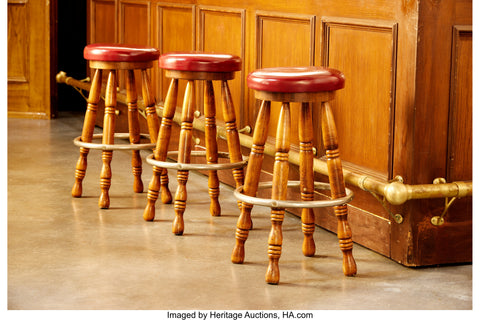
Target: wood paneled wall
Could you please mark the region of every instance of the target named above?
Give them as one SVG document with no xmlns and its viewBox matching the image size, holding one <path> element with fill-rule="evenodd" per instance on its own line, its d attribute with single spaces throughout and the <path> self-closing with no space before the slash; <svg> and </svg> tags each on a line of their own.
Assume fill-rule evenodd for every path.
<svg viewBox="0 0 480 320">
<path fill-rule="evenodd" d="M 336 18 L 338 19 L 323 19 L 324 40 L 323 64 L 342 70 L 348 80 L 346 90 L 333 102 L 339 135 L 339 139 L 342 143 L 342 158 L 348 161 L 376 171 L 386 179 L 392 177 L 394 122 L 398 36 L 398 23 L 378 20 L 368 21 Z"/>
<path fill-rule="evenodd" d="M 272 1 L 260 0 L 187 0 L 169 1 L 147 0 L 89 0 L 89 42 L 113 42 L 147 44 L 157 47 L 162 51 L 196 50 L 233 53 L 243 58 L 243 69 L 230 84 L 239 127 L 253 126 L 259 104 L 246 85 L 246 74 L 258 68 L 278 66 L 321 65 L 336 68 L 344 72 L 347 86 L 338 92 L 333 107 L 338 129 L 341 155 L 346 167 L 353 171 L 387 181 L 400 174 L 408 184 L 432 183 L 436 177 L 445 177 L 448 182 L 456 180 L 471 180 L 472 150 L 472 3 L 468 0 L 431 1 L 427 0 L 369 0 L 365 1 L 325 0 Z M 390 211 L 404 215 L 404 224 L 396 224 L 378 201 L 365 191 L 355 188 L 355 199 L 350 206 L 350 219 L 355 241 L 406 265 L 422 265 L 471 261 L 471 199 L 461 200 L 449 211 L 446 224 L 440 227 L 431 225 L 428 221 L 442 210 L 444 199 L 412 201 L 402 206 L 390 206 Z M 158 100 L 162 100 L 168 88 L 168 80 L 156 66 L 152 73 Z M 317 210 L 317 223 L 327 229 L 335 231 L 336 225 L 332 210 Z M 273 103 L 270 135 L 273 140 L 279 105 Z M 322 156 L 321 132 L 317 129 L 315 139 L 318 157 Z M 296 128 L 298 106 L 292 105 L 292 127 Z M 314 108 L 315 126 L 320 125 L 319 112 Z M 268 158 L 264 167 L 266 174 L 272 171 Z M 451 243 L 460 243 L 461 247 L 452 247 Z M 293 138 L 295 151 L 298 140 Z"/>
<path fill-rule="evenodd" d="M 16 0 L 8 0 L 7 10 L 8 20 L 8 66 L 7 70 L 8 86 L 8 117 L 15 117 L 49 119 L 55 115 L 55 111 L 51 103 L 51 96 L 55 95 L 55 91 L 52 89 L 54 80 L 51 76 L 51 59 L 56 57 L 50 52 L 51 36 L 55 36 L 51 31 L 51 24 L 55 19 L 54 12 L 56 1 L 51 2 L 44 0 L 40 1 Z"/>
</svg>

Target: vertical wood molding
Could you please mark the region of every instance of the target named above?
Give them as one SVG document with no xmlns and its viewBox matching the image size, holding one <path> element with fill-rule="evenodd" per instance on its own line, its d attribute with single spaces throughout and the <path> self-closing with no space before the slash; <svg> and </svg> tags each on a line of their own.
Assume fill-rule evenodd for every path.
<svg viewBox="0 0 480 320">
<path fill-rule="evenodd" d="M 255 14 L 255 52 L 255 68 L 257 69 L 262 68 L 263 64 L 263 48 L 262 50 L 264 39 L 264 21 L 268 19 L 270 20 L 281 21 L 285 23 L 304 23 L 309 24 L 310 28 L 309 60 L 309 65 L 314 65 L 315 59 L 315 47 L 316 15 L 308 15 L 285 13 L 262 11 L 257 11 Z"/>
<path fill-rule="evenodd" d="M 90 5 L 90 16 L 89 25 L 87 28 L 89 31 L 88 40 L 87 44 L 94 43 L 98 42 L 96 35 L 96 26 L 97 22 L 101 22 L 97 18 L 97 10 L 96 5 L 101 3 L 112 6 L 113 4 L 114 10 L 114 38 L 114 42 L 119 42 L 118 37 L 119 39 L 118 32 L 118 0 L 91 0 Z"/>
<path fill-rule="evenodd" d="M 472 165 L 472 92 L 472 51 L 462 45 L 467 41 L 473 41 L 473 30 L 471 25 L 453 25 L 450 91 L 449 111 L 448 126 L 448 138 L 446 166 L 447 171 L 446 174 L 447 181 L 462 180 L 468 180 L 472 179 L 471 169 Z M 471 123 L 465 123 L 468 119 Z"/>
<path fill-rule="evenodd" d="M 305 66 L 309 65 L 311 66 L 315 64 L 316 18 L 315 14 L 300 14 L 287 12 L 267 11 L 255 10 L 254 49 L 250 54 L 254 61 L 250 65 L 257 69 L 272 67 Z M 270 124 L 268 132 L 270 137 L 275 137 L 281 106 L 281 102 L 274 102 L 271 107 Z M 257 114 L 260 101 L 254 98 L 253 92 L 250 92 L 249 100 L 250 110 L 250 114 Z M 292 129 L 298 125 L 298 109 L 300 105 L 297 102 L 291 105 L 292 110 L 291 119 Z M 298 134 L 292 132 L 292 150 L 298 149 Z"/>
<path fill-rule="evenodd" d="M 8 36 L 7 49 L 7 71 L 6 76 L 8 87 L 8 99 L 7 111 L 9 117 L 36 118 L 49 119 L 56 114 L 52 101 L 56 91 L 52 87 L 51 68 L 55 58 L 51 53 L 51 43 L 52 39 L 51 28 L 51 12 L 53 4 L 46 0 L 31 1 L 27 0 L 9 0 L 6 7 L 7 11 L 7 30 Z"/>
<path fill-rule="evenodd" d="M 236 17 L 240 19 L 240 39 L 239 48 L 240 52 L 221 52 L 225 53 L 238 55 L 242 60 L 242 70 L 235 76 L 235 80 L 230 81 L 231 91 L 233 83 L 240 83 L 240 100 L 235 105 L 237 119 L 237 123 L 244 124 L 246 118 L 243 112 L 240 111 L 244 110 L 245 81 L 240 80 L 245 78 L 245 70 L 246 34 L 246 10 L 241 8 L 236 8 L 212 6 L 199 6 L 196 7 L 197 22 L 197 26 L 196 49 L 200 51 L 208 51 L 205 45 L 207 35 L 211 33 L 206 30 L 206 20 L 209 14 L 218 14 L 224 17 Z M 217 117 L 221 114 L 219 111 Z"/>
<path fill-rule="evenodd" d="M 242 62 L 245 57 L 245 41 L 246 37 L 245 32 L 245 15 L 246 9 L 231 8 L 223 7 L 201 6 L 197 7 L 198 22 L 199 26 L 198 26 L 197 49 L 201 51 L 205 50 L 204 49 L 205 33 L 205 14 L 209 12 L 216 12 L 226 14 L 239 16 L 241 20 L 241 54 Z"/>
<path fill-rule="evenodd" d="M 29 41 L 30 29 L 29 20 L 28 0 L 8 0 L 8 14 L 11 15 L 15 14 L 17 18 L 9 17 L 8 22 L 8 40 L 7 44 L 8 48 L 8 62 L 7 79 L 8 83 L 28 83 L 30 69 L 29 64 L 30 46 L 28 45 Z M 15 18 L 15 22 L 11 20 Z"/>
<path fill-rule="evenodd" d="M 391 62 L 389 80 L 390 78 L 389 95 L 390 99 L 388 120 L 389 125 L 388 134 L 388 151 L 387 170 L 385 179 L 392 179 L 393 172 L 395 121 L 396 95 L 397 63 L 398 35 L 398 23 L 393 21 L 355 19 L 334 17 L 322 17 L 322 49 L 321 56 L 322 65 L 326 66 L 330 66 L 331 40 L 331 33 L 332 29 L 337 28 L 347 29 L 352 31 L 385 33 L 390 34 L 391 40 Z"/>
<path fill-rule="evenodd" d="M 171 3 L 157 2 L 156 5 L 156 42 L 157 40 L 156 46 L 160 51 L 161 53 L 165 53 L 164 51 L 162 38 L 164 34 L 163 24 L 164 14 L 165 9 L 170 8 L 174 8 L 178 9 L 191 11 L 192 17 L 192 32 L 191 39 L 192 37 L 191 49 L 194 50 L 195 48 L 195 27 L 196 23 L 195 10 L 196 5 Z"/>
<path fill-rule="evenodd" d="M 172 31 L 164 30 L 164 24 L 167 12 L 170 10 L 186 11 L 184 12 L 191 15 L 191 23 L 192 27 L 188 35 L 182 35 L 182 37 L 186 37 L 190 36 L 191 39 L 189 48 L 174 48 L 173 50 L 181 51 L 186 50 L 195 50 L 196 17 L 195 12 L 197 6 L 190 4 L 181 4 L 169 2 L 156 2 L 154 11 L 155 11 L 153 27 L 155 29 L 153 33 L 155 38 L 153 45 L 159 49 L 161 54 L 165 53 L 172 50 L 164 47 L 164 35 L 170 36 Z M 162 100 L 165 97 L 169 82 L 169 80 L 163 76 L 163 71 L 157 66 L 153 69 L 156 70 L 155 76 L 156 90 L 158 100 Z"/>
<path fill-rule="evenodd" d="M 119 29 L 119 39 L 120 43 L 125 43 L 125 10 L 127 6 L 145 7 L 147 11 L 147 23 L 146 21 L 148 35 L 147 36 L 148 42 L 144 45 L 151 45 L 151 1 L 149 0 L 141 1 L 135 0 L 137 1 L 131 0 L 119 0 Z"/>
</svg>

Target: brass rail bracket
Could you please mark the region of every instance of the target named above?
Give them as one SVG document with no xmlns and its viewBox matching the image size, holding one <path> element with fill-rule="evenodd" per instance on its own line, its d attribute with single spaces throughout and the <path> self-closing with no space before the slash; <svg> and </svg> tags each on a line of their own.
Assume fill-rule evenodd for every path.
<svg viewBox="0 0 480 320">
<path fill-rule="evenodd" d="M 444 224 L 445 220 L 444 217 L 447 213 L 449 209 L 452 205 L 458 198 L 454 196 L 454 197 L 451 198 L 445 197 L 445 206 L 443 211 L 441 215 L 439 216 L 435 216 L 431 218 L 431 223 L 436 226 L 440 226 Z M 433 184 L 445 184 L 446 180 L 443 178 L 436 178 L 433 182 Z"/>
</svg>

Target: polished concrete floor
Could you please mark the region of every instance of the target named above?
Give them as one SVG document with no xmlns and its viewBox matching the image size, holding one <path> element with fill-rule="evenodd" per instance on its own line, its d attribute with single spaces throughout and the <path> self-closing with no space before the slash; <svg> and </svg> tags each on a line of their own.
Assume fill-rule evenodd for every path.
<svg viewBox="0 0 480 320">
<path fill-rule="evenodd" d="M 89 157 L 89 165 L 84 185 L 84 198 L 72 198 L 70 194 L 78 152 L 71 140 L 81 132 L 83 116 L 67 113 L 54 120 L 8 119 L 8 310 L 60 310 L 99 309 L 142 310 L 289 310 L 293 309 L 308 310 L 399 310 L 472 309 L 472 265 L 449 266 L 413 269 L 404 267 L 363 247 L 355 245 L 354 254 L 358 267 L 358 276 L 350 278 L 344 277 L 341 268 L 341 255 L 335 235 L 318 227 L 315 233 L 318 253 L 312 258 L 305 258 L 301 252 L 302 233 L 299 218 L 287 214 L 284 224 L 284 250 L 280 261 L 281 283 L 277 286 L 265 284 L 264 277 L 267 265 L 267 240 L 270 223 L 268 210 L 256 207 L 253 212 L 254 226 L 246 247 L 246 263 L 237 266 L 230 262 L 238 210 L 230 188 L 222 186 L 220 198 L 223 208 L 222 217 L 210 217 L 208 210 L 209 202 L 205 177 L 194 172 L 190 173 L 184 237 L 171 234 L 172 206 L 158 204 L 155 222 L 145 222 L 142 217 L 147 193 L 133 194 L 129 151 L 114 152 L 110 210 L 102 210 L 97 207 L 101 161 L 100 152 L 92 150 Z M 145 163 L 143 177 L 145 188 L 151 175 L 151 167 Z M 176 185 L 174 173 L 170 173 L 172 191 Z"/>
</svg>

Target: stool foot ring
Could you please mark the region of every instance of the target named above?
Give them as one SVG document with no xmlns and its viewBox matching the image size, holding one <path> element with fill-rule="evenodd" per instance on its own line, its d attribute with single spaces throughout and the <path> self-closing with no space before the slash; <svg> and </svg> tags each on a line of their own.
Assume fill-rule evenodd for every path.
<svg viewBox="0 0 480 320">
<path fill-rule="evenodd" d="M 346 195 L 347 196 L 329 200 L 309 201 L 278 200 L 274 200 L 249 196 L 243 194 L 243 186 L 241 186 L 234 191 L 234 196 L 241 201 L 246 203 L 274 208 L 307 208 L 330 207 L 339 206 L 348 203 L 353 199 L 354 193 L 350 189 L 346 188 Z M 315 182 L 315 189 L 330 190 L 330 185 L 327 183 Z M 258 184 L 258 189 L 267 189 L 272 187 L 272 182 L 264 182 Z M 288 187 L 296 187 L 300 186 L 300 181 L 288 181 Z"/>
<path fill-rule="evenodd" d="M 155 143 L 133 144 L 103 144 L 99 143 L 85 142 L 81 141 L 81 137 L 76 137 L 73 141 L 76 146 L 85 148 L 89 149 L 102 150 L 146 150 L 148 149 L 153 150 L 155 147 Z M 121 139 L 129 139 L 129 133 L 115 133 L 114 137 Z M 101 139 L 104 135 L 100 133 L 101 134 L 95 134 L 91 137 L 94 139 Z M 150 139 L 150 136 L 147 134 L 141 134 L 140 136 L 147 139 Z"/>
<path fill-rule="evenodd" d="M 232 163 L 226 163 L 210 164 L 206 163 L 202 164 L 192 163 L 182 163 L 162 161 L 157 160 L 153 159 L 153 154 L 146 157 L 146 162 L 150 164 L 161 168 L 170 169 L 190 171 L 191 170 L 222 170 L 239 168 L 243 167 L 247 164 L 248 158 L 245 156 L 243 161 Z M 190 156 L 205 156 L 207 152 L 203 151 L 192 151 Z M 229 158 L 229 154 L 225 152 L 219 152 L 218 155 L 221 158 Z M 171 156 L 178 155 L 178 151 L 171 151 L 167 153 L 167 156 Z"/>
</svg>

